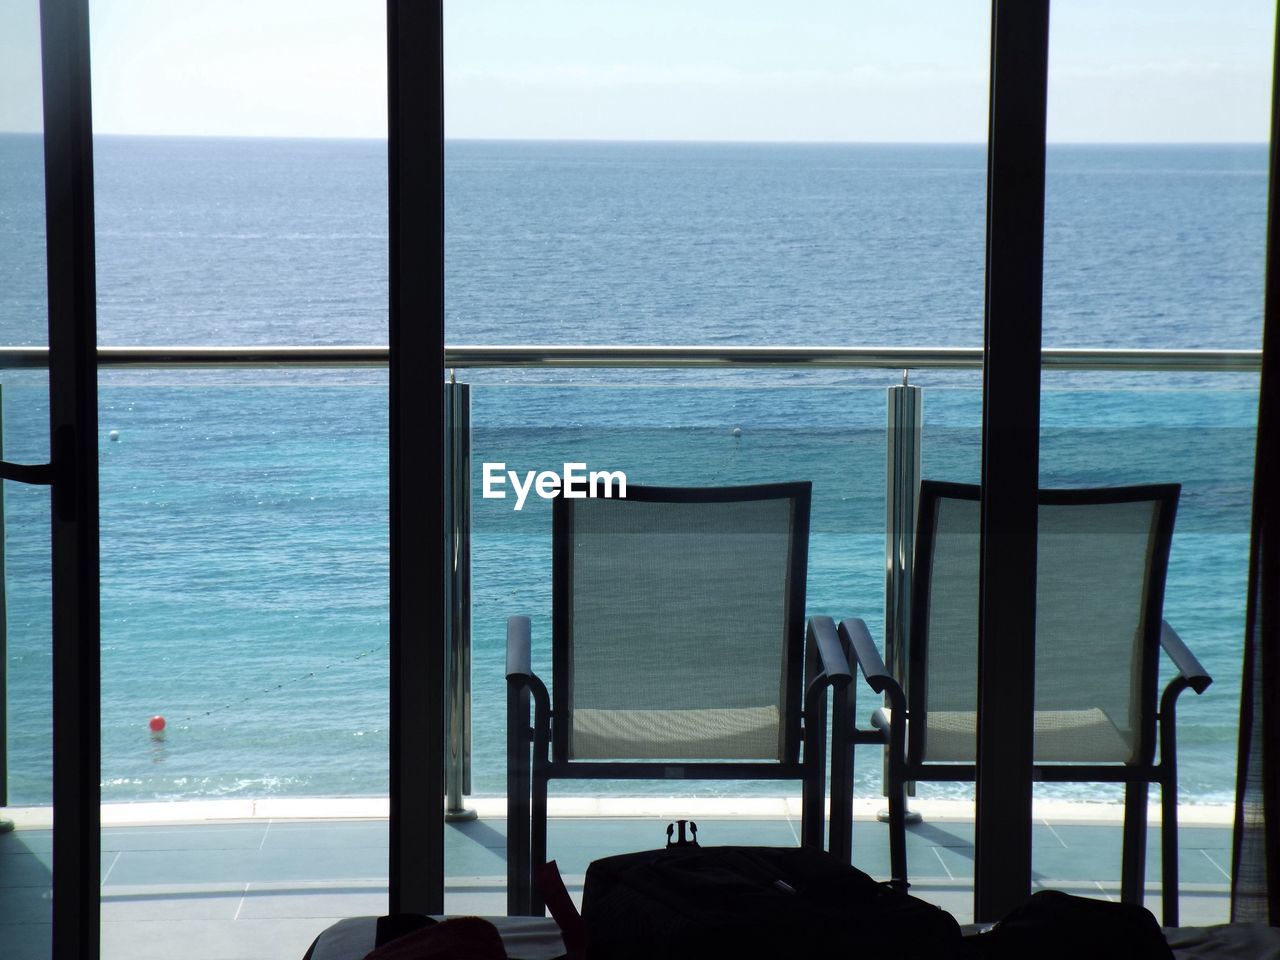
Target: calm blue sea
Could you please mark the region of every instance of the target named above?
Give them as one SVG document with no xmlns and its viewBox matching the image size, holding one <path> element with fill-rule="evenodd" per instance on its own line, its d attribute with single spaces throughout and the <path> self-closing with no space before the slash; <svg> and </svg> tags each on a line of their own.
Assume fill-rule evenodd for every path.
<svg viewBox="0 0 1280 960">
<path fill-rule="evenodd" d="M 179 372 L 105 370 L 100 377 L 104 800 L 387 793 L 387 466 L 385 373 L 373 370 Z M 447 339 L 452 343 L 980 345 L 982 328 L 985 149 L 974 146 L 738 145 L 459 142 L 447 147 Z M 882 634 L 885 388 L 902 378 L 894 371 L 457 371 L 474 385 L 474 793 L 503 792 L 503 624 L 509 613 L 530 613 L 545 670 L 549 615 L 549 510 L 478 498 L 480 464 L 500 460 L 519 470 L 553 468 L 570 459 L 626 471 L 631 482 L 726 483 L 807 477 L 816 483 L 809 612 L 864 617 Z M 99 334 L 103 344 L 325 344 L 386 342 L 386 162 L 383 142 L 106 138 L 96 140 Z M 1049 151 L 1044 332 L 1048 346 L 1258 347 L 1267 159 L 1263 146 L 1054 147 Z M 1042 481 L 1047 485 L 1178 480 L 1184 485 L 1165 613 L 1218 679 L 1204 698 L 1184 697 L 1179 743 L 1184 799 L 1223 800 L 1232 794 L 1256 382 L 1254 375 L 1046 374 Z M 5 492 L 9 803 L 46 803 L 51 783 L 47 492 L 9 484 Z M 38 138 L 0 134 L 0 345 L 44 343 L 41 155 Z M 925 476 L 962 480 L 978 478 L 979 375 L 920 370 L 910 376 L 925 387 Z M 33 462 L 48 452 L 44 375 L 0 370 L 6 456 Z M 872 753 L 859 755 L 858 792 L 874 794 L 881 766 Z M 1069 787 L 1061 795 L 1110 798 L 1105 787 Z M 146 728 L 153 713 L 169 720 L 163 740 Z"/>
</svg>

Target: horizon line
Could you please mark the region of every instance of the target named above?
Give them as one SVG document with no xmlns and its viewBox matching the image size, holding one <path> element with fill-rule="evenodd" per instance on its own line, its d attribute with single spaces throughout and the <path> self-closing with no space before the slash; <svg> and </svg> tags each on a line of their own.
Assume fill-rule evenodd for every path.
<svg viewBox="0 0 1280 960">
<path fill-rule="evenodd" d="M 696 139 L 692 138 L 550 137 L 473 136 L 459 137 L 445 136 L 445 143 L 518 143 L 608 145 L 678 145 L 701 146 L 717 145 L 734 146 L 925 146 L 986 147 L 987 140 L 808 140 L 802 139 L 784 140 L 721 138 Z M 137 132 L 95 131 L 94 137 L 145 139 L 349 142 L 385 143 L 388 136 L 355 136 L 307 134 L 272 135 L 268 134 Z M 1270 140 L 1065 140 L 1046 140 L 1046 146 L 1147 147 L 1269 146 Z M 0 135 L 42 136 L 43 130 L 0 130 Z"/>
</svg>

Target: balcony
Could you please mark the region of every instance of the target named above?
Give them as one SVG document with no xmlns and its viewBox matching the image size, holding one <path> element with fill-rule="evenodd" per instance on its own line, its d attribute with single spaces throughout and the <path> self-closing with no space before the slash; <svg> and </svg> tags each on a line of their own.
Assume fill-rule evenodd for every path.
<svg viewBox="0 0 1280 960">
<path fill-rule="evenodd" d="M 138 810 L 104 807 L 102 908 L 103 958 L 172 956 L 175 949 L 194 959 L 234 956 L 296 960 L 320 931 L 343 917 L 386 913 L 386 801 L 296 801 L 185 805 L 138 805 Z M 696 815 L 701 834 L 721 844 L 791 845 L 797 843 L 798 806 L 765 799 L 752 804 L 651 802 L 553 806 L 549 841 L 571 892 L 578 899 L 587 863 L 606 852 L 648 849 L 662 844 L 664 824 L 678 812 Z M 1118 810 L 1046 805 L 1034 826 L 1037 887 L 1118 900 Z M 460 914 L 500 915 L 505 912 L 504 805 L 500 799 L 473 800 L 480 820 L 446 827 L 446 910 Z M 922 804 L 926 819 L 909 837 L 913 892 L 967 920 L 972 910 L 972 805 Z M 1206 925 L 1226 921 L 1231 835 L 1230 818 L 1218 809 L 1184 809 L 1180 814 L 1183 924 Z M 49 835 L 36 811 L 17 811 L 23 827 L 0 838 L 0 860 L 6 873 L 0 899 L 6 917 L 31 915 L 47 882 Z M 885 829 L 874 820 L 875 800 L 859 803 L 854 856 L 860 867 L 879 877 L 889 873 Z M 47 951 L 47 929 L 0 921 L 12 957 L 43 957 Z M 1150 845 L 1147 906 L 1159 913 L 1158 844 Z M 30 937 L 30 952 L 24 953 L 24 933 Z"/>
<path fill-rule="evenodd" d="M 211 950 L 270 940 L 289 958 L 334 918 L 385 910 L 387 753 L 385 348 L 103 348 L 100 353 L 103 645 L 103 956 L 189 944 L 194 928 Z M 865 617 L 890 644 L 905 611 L 895 607 L 909 520 L 914 456 L 924 476 L 974 482 L 978 474 L 981 351 L 965 349 L 451 347 L 447 362 L 471 388 L 450 458 L 461 552 L 470 576 L 457 584 L 451 806 L 480 814 L 446 827 L 447 910 L 499 914 L 505 905 L 502 624 L 508 613 L 531 613 L 545 662 L 550 598 L 548 504 L 482 498 L 482 464 L 500 462 L 523 471 L 578 461 L 627 472 L 630 482 L 705 484 L 812 478 L 816 487 L 809 584 L 810 612 Z M 1225 920 L 1232 778 L 1221 767 L 1234 741 L 1258 356 L 1257 352 L 1045 350 L 1041 481 L 1045 486 L 1171 480 L 1184 483 L 1165 610 L 1220 682 L 1181 715 L 1183 923 Z M 48 885 L 48 693 L 47 501 L 41 491 L 8 491 L 9 805 L 19 830 L 0 839 L 8 917 L 32 915 Z M 679 800 L 662 786 L 594 784 L 591 797 L 555 796 L 550 846 L 573 888 L 594 856 L 657 845 L 666 819 L 694 814 L 715 843 L 795 843 L 795 805 L 768 783 L 749 790 L 683 783 Z M 1058 790 L 1039 793 L 1034 865 L 1041 885 L 1116 895 L 1119 873 L 1118 796 Z M 972 808 L 962 787 L 938 788 L 916 800 L 926 822 L 912 834 L 914 890 L 965 918 L 971 908 Z M 42 350 L 4 348 L 7 452 L 16 459 L 39 458 Z M 888 871 L 885 830 L 875 822 L 881 765 L 875 751 L 859 752 L 854 862 L 878 876 Z M 921 428 L 909 418 L 903 371 L 924 388 Z M 1148 897 L 1158 898 L 1158 846 L 1151 844 Z M 167 717 L 162 736 L 147 730 L 153 714 Z"/>
</svg>

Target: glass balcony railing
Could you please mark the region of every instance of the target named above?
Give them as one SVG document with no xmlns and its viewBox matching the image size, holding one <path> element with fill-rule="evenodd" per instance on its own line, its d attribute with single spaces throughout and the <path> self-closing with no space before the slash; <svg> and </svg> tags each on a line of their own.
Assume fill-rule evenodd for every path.
<svg viewBox="0 0 1280 960">
<path fill-rule="evenodd" d="M 103 801 L 387 794 L 387 466 L 385 348 L 104 348 L 100 390 L 103 624 Z M 900 384 L 904 362 L 923 391 L 921 476 L 972 482 L 980 477 L 980 350 L 458 347 L 448 353 L 459 380 L 471 380 L 467 471 L 454 481 L 469 492 L 467 625 L 459 626 L 460 668 L 469 671 L 470 737 L 457 751 L 456 794 L 500 795 L 504 788 L 504 618 L 518 612 L 534 617 L 536 665 L 549 674 L 550 509 L 543 499 L 485 498 L 485 464 L 518 471 L 559 469 L 569 461 L 626 473 L 629 483 L 707 485 L 811 478 L 815 491 L 808 588 L 809 612 L 865 618 L 883 643 L 886 617 L 886 544 L 904 533 L 886 525 L 887 477 L 886 389 Z M 1247 551 L 1258 355 L 1247 351 L 1045 351 L 1041 482 L 1046 486 L 1176 481 L 1184 484 L 1165 612 L 1218 680 L 1209 695 L 1184 704 L 1180 737 L 1182 798 L 1195 801 L 1229 800 Z M 6 499 L 10 804 L 40 804 L 48 801 L 47 698 L 47 503 L 14 489 Z M 14 455 L 42 444 L 42 374 L 17 368 L 6 375 L 5 403 L 25 415 L 5 419 L 5 443 Z M 856 765 L 856 796 L 879 795 L 880 764 L 869 754 Z M 5 349 L 0 366 L 39 368 L 42 350 Z M 645 786 L 630 782 L 591 790 L 635 794 Z M 147 727 L 154 714 L 167 720 L 159 736 Z M 683 784 L 715 795 L 716 784 Z"/>
</svg>

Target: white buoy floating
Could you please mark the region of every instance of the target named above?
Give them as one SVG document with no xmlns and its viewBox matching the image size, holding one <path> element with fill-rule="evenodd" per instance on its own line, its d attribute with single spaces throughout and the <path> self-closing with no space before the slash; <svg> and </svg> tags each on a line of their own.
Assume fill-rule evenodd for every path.
<svg viewBox="0 0 1280 960">
<path fill-rule="evenodd" d="M 109 440 L 113 442 L 119 442 L 119 433 L 116 429 L 109 430 L 108 436 Z"/>
<path fill-rule="evenodd" d="M 738 438 L 741 436 L 742 432 L 741 428 L 736 426 L 732 429 L 731 433 L 733 437 Z"/>
</svg>

